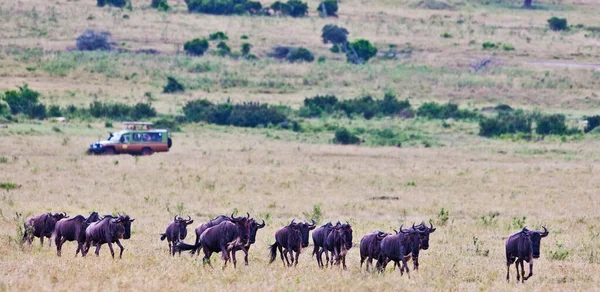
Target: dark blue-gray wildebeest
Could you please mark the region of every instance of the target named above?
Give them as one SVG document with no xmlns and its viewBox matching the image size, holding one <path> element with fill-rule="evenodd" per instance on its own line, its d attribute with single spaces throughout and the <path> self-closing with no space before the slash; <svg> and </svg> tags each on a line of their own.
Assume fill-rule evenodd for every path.
<svg viewBox="0 0 600 292">
<path fill-rule="evenodd" d="M 60 258 L 63 244 L 67 241 L 77 241 L 78 245 L 75 257 L 81 251 L 83 256 L 85 256 L 84 243 L 85 245 L 86 236 L 85 232 L 87 227 L 92 223 L 100 220 L 100 217 L 97 212 L 93 212 L 86 218 L 80 215 L 70 218 L 64 218 L 57 222 L 55 227 L 54 234 L 55 242 L 57 249 L 57 254 Z"/>
<path fill-rule="evenodd" d="M 114 251 L 111 243 L 115 243 L 119 246 L 120 250 L 119 258 L 122 258 L 124 247 L 120 244 L 120 239 L 129 239 L 131 235 L 131 224 L 135 219 L 130 218 L 128 215 L 115 217 L 107 215 L 100 221 L 91 223 L 86 230 L 86 244 L 85 249 L 86 255 L 92 243 L 96 248 L 95 254 L 99 257 L 99 252 L 101 245 L 107 243 L 111 252 L 112 257 L 114 258 Z"/>
<path fill-rule="evenodd" d="M 176 249 L 182 251 L 190 250 L 193 255 L 197 249 L 202 249 L 204 252 L 203 264 L 207 263 L 212 267 L 210 260 L 212 253 L 217 253 L 221 252 L 224 263 L 223 269 L 225 269 L 228 261 L 232 258 L 235 269 L 237 263 L 236 256 L 236 251 L 241 250 L 247 255 L 246 247 L 249 238 L 248 234 L 249 224 L 249 219 L 245 217 L 232 217 L 215 226 L 210 227 L 203 231 L 197 244 L 191 245 L 180 242 L 176 245 Z"/>
<path fill-rule="evenodd" d="M 220 215 L 207 222 L 200 223 L 195 229 L 195 232 L 196 236 L 195 245 L 199 246 L 200 237 L 203 232 L 208 228 L 216 226 L 225 221 L 229 221 L 230 219 L 231 218 L 225 215 Z M 200 252 L 200 249 L 197 250 L 199 256 Z M 247 218 L 249 218 L 249 214 L 247 212 Z M 233 213 L 232 216 L 233 218 Z"/>
<path fill-rule="evenodd" d="M 388 261 L 393 261 L 398 266 L 401 274 L 401 276 L 405 269 L 409 278 L 410 278 L 408 264 L 407 266 L 407 261 L 410 257 L 418 259 L 420 247 L 420 242 L 419 233 L 424 232 L 417 229 L 411 229 L 403 230 L 401 225 L 398 234 L 386 236 L 386 237 L 382 239 L 380 245 L 381 251 L 379 255 L 377 265 L 381 272 L 385 267 Z M 400 265 L 400 261 L 402 262 L 402 266 Z"/>
<path fill-rule="evenodd" d="M 368 234 L 363 237 L 360 242 L 360 246 L 361 268 L 365 260 L 367 261 L 366 266 L 366 270 L 369 271 L 369 266 L 373 267 L 372 263 L 373 259 L 378 259 L 381 252 L 381 248 L 380 244 L 382 240 L 390 234 L 383 232 L 378 230 L 378 231 Z"/>
<path fill-rule="evenodd" d="M 168 225 L 165 233 L 161 234 L 161 241 L 167 238 L 169 248 L 169 252 L 174 256 L 175 254 L 175 250 L 174 246 L 179 242 L 185 239 L 187 235 L 187 226 L 194 222 L 188 214 L 188 220 L 184 219 L 178 216 L 175 216 L 172 222 Z"/>
<path fill-rule="evenodd" d="M 43 246 L 44 237 L 50 239 L 53 232 L 55 228 L 56 222 L 64 218 L 70 217 L 64 212 L 62 213 L 46 213 L 36 216 L 28 218 L 24 223 L 24 231 L 22 241 L 22 243 L 26 241 L 31 245 L 34 236 L 40 238 L 41 245 Z M 49 240 L 49 244 L 51 245 L 51 240 Z"/>
<path fill-rule="evenodd" d="M 325 247 L 331 254 L 331 264 L 333 267 L 335 259 L 335 265 L 339 265 L 341 262 L 344 269 L 346 269 L 345 259 L 348 251 L 352 248 L 353 231 L 350 224 L 347 221 L 345 224 L 341 224 L 338 222 L 332 229 L 332 230 L 328 235 L 325 242 Z"/>
<path fill-rule="evenodd" d="M 331 231 L 333 226 L 332 222 L 329 222 L 313 230 L 312 235 L 314 248 L 312 254 L 314 257 L 316 254 L 316 259 L 319 267 L 323 268 L 324 266 L 322 259 L 322 254 L 325 253 L 326 259 L 326 264 L 329 265 L 329 256 L 327 251 L 324 246 L 327 237 Z"/>
<path fill-rule="evenodd" d="M 507 275 L 506 276 L 507 281 L 509 281 L 509 272 L 511 264 L 515 263 L 517 274 L 517 281 L 521 280 L 523 282 L 533 275 L 533 260 L 540 257 L 540 248 L 541 238 L 546 237 L 549 233 L 545 226 L 543 231 L 535 231 L 524 228 L 519 232 L 512 235 L 507 239 L 506 246 Z M 523 261 L 529 262 L 529 272 L 528 276 L 525 276 L 524 266 Z M 521 271 L 519 275 L 519 264 L 521 268 Z"/>
<path fill-rule="evenodd" d="M 306 223 L 296 223 L 294 220 L 287 226 L 280 228 L 275 235 L 275 243 L 270 246 L 270 264 L 275 260 L 277 254 L 277 250 L 279 250 L 283 264 L 288 266 L 297 265 L 299 256 L 303 248 L 307 247 L 309 244 L 309 232 L 316 227 L 313 219 L 312 224 Z M 289 260 L 287 254 L 289 253 L 291 261 Z M 294 252 L 296 252 L 296 256 L 294 257 Z"/>
<path fill-rule="evenodd" d="M 267 225 L 266 224 L 264 220 L 262 220 L 262 224 L 259 224 L 255 219 L 251 218 L 249 221 L 249 239 L 247 243 L 244 247 L 246 250 L 246 252 L 244 260 L 245 260 L 245 265 L 248 265 L 248 253 L 252 244 L 256 243 L 256 235 L 259 229 L 263 228 Z"/>
</svg>

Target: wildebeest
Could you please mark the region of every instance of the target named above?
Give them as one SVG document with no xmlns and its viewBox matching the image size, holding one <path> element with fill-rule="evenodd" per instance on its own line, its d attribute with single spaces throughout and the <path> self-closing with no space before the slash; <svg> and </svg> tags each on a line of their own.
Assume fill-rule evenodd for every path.
<svg viewBox="0 0 600 292">
<path fill-rule="evenodd" d="M 187 226 L 194 222 L 188 214 L 188 220 L 184 219 L 178 216 L 175 216 L 172 222 L 168 225 L 165 233 L 161 234 L 161 241 L 167 238 L 169 248 L 169 252 L 174 256 L 175 254 L 175 250 L 174 246 L 180 241 L 185 239 L 187 235 Z"/>
<path fill-rule="evenodd" d="M 511 263 L 515 263 L 517 274 L 517 281 L 521 280 L 522 283 L 533 275 L 533 260 L 540 257 L 540 248 L 541 238 L 546 237 L 549 233 L 546 227 L 542 227 L 545 231 L 539 231 L 529 230 L 524 227 L 521 231 L 512 235 L 507 239 L 506 246 L 507 273 L 506 278 L 509 282 L 509 272 Z M 528 276 L 525 276 L 523 261 L 529 262 L 529 272 Z M 519 264 L 521 268 L 521 273 L 519 276 Z"/>
<path fill-rule="evenodd" d="M 401 225 L 398 234 L 386 236 L 386 237 L 382 239 L 380 245 L 381 251 L 379 255 L 377 265 L 381 272 L 384 269 L 388 261 L 393 261 L 399 268 L 401 274 L 402 276 L 405 269 L 410 278 L 407 262 L 409 257 L 418 258 L 420 247 L 419 249 L 420 244 L 419 233 L 424 232 L 417 229 L 413 229 L 403 230 Z M 402 260 L 402 266 L 398 263 Z"/>
<path fill-rule="evenodd" d="M 415 227 L 414 222 L 412 227 L 411 228 L 412 230 L 416 230 L 418 231 L 419 241 L 419 248 L 422 250 L 427 250 L 429 247 L 429 235 L 434 232 L 435 232 L 436 228 L 435 229 L 430 221 L 430 225 L 428 228 L 423 222 L 416 226 Z M 412 257 L 413 264 L 415 270 L 418 270 L 419 265 L 418 258 L 416 257 Z"/>
<path fill-rule="evenodd" d="M 270 264 L 276 259 L 277 249 L 280 252 L 282 261 L 284 265 L 291 266 L 292 264 L 297 265 L 299 256 L 303 248 L 308 246 L 309 231 L 316 227 L 313 219 L 312 224 L 305 223 L 296 223 L 293 219 L 290 224 L 278 230 L 275 235 L 275 243 L 270 246 Z M 291 262 L 288 260 L 287 253 L 290 255 Z M 293 252 L 297 253 L 295 259 Z"/>
<path fill-rule="evenodd" d="M 119 258 L 122 258 L 122 254 L 125 248 L 120 244 L 120 239 L 129 239 L 131 235 L 131 223 L 136 220 L 131 218 L 128 215 L 115 217 L 107 215 L 100 221 L 91 223 L 86 230 L 86 244 L 85 249 L 86 255 L 92 243 L 96 248 L 95 254 L 99 257 L 99 251 L 102 244 L 107 243 L 111 252 L 112 257 L 114 258 L 114 251 L 111 243 L 115 243 L 119 246 L 120 250 Z"/>
<path fill-rule="evenodd" d="M 325 242 L 325 247 L 331 254 L 331 265 L 333 265 L 335 259 L 335 264 L 338 265 L 342 263 L 344 269 L 346 269 L 345 258 L 348 251 L 352 246 L 352 234 L 353 232 L 350 224 L 346 222 L 345 224 L 341 224 L 339 223 L 331 229 L 333 229 L 328 235 Z"/>
<path fill-rule="evenodd" d="M 199 224 L 195 229 L 196 238 L 194 246 L 199 246 L 200 237 L 203 232 L 207 229 L 211 227 L 217 226 L 219 224 L 225 221 L 229 221 L 229 217 L 225 215 L 220 215 L 209 221 Z M 200 249 L 197 250 L 199 256 L 200 252 Z M 247 213 L 247 214 L 249 218 L 249 214 Z"/>
<path fill-rule="evenodd" d="M 86 218 L 80 215 L 70 218 L 64 218 L 57 222 L 55 227 L 54 234 L 55 242 L 57 249 L 57 256 L 61 256 L 62 245 L 67 241 L 77 241 L 78 245 L 76 252 L 76 256 L 81 251 L 83 256 L 85 256 L 84 244 L 85 242 L 86 236 L 85 232 L 87 227 L 92 223 L 101 220 L 97 212 L 93 212 Z"/>
<path fill-rule="evenodd" d="M 257 223 L 256 219 L 251 218 L 248 225 L 249 231 L 249 239 L 247 243 L 244 247 L 246 250 L 245 256 L 244 261 L 245 259 L 245 265 L 248 265 L 248 253 L 252 244 L 254 244 L 256 240 L 256 236 L 258 229 L 265 228 L 266 224 L 264 220 L 262 220 L 262 224 Z"/>
<path fill-rule="evenodd" d="M 212 253 L 222 253 L 222 257 L 225 262 L 223 268 L 224 269 L 230 259 L 230 251 L 235 269 L 237 261 L 235 254 L 237 250 L 241 250 L 247 255 L 245 247 L 248 242 L 249 217 L 233 217 L 233 215 L 226 221 L 224 221 L 203 231 L 197 244 L 191 245 L 180 242 L 176 245 L 176 249 L 182 251 L 190 250 L 193 255 L 197 249 L 202 249 L 205 255 L 203 259 L 203 263 L 207 263 L 212 267 L 210 260 Z"/>
<path fill-rule="evenodd" d="M 22 241 L 22 243 L 27 240 L 28 244 L 31 244 L 33 240 L 33 237 L 39 237 L 42 247 L 43 245 L 44 237 L 50 239 L 55 227 L 56 222 L 64 218 L 70 217 L 64 212 L 62 213 L 46 213 L 36 216 L 28 218 L 24 224 L 24 231 Z M 49 239 L 50 244 L 51 246 L 51 242 Z"/>
<path fill-rule="evenodd" d="M 373 259 L 378 259 L 381 252 L 381 248 L 380 244 L 383 239 L 390 234 L 381 231 L 377 231 L 363 236 L 360 242 L 360 246 L 361 268 L 365 260 L 367 261 L 366 266 L 366 270 L 369 271 L 369 265 L 372 269 L 372 263 Z"/>
<path fill-rule="evenodd" d="M 325 241 L 327 237 L 331 231 L 332 226 L 333 226 L 331 222 L 329 222 L 313 230 L 312 235 L 314 248 L 312 254 L 314 257 L 316 254 L 316 259 L 319 267 L 324 267 L 322 259 L 322 254 L 325 253 L 327 266 L 329 263 L 329 256 L 327 251 L 324 246 L 325 245 Z"/>
</svg>

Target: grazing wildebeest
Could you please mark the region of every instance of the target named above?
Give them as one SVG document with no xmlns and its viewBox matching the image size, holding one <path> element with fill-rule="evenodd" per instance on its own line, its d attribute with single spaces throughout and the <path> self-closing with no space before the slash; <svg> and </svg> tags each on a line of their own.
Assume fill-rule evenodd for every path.
<svg viewBox="0 0 600 292">
<path fill-rule="evenodd" d="M 542 227 L 545 231 L 535 231 L 524 228 L 519 232 L 514 234 L 509 237 L 506 243 L 507 276 L 506 277 L 507 281 L 509 281 L 509 272 L 511 263 L 515 263 L 517 274 L 517 280 L 523 282 L 533 275 L 533 260 L 540 257 L 540 248 L 541 238 L 546 237 L 549 233 L 546 227 Z M 528 276 L 525 276 L 523 261 L 529 262 L 529 272 Z M 521 268 L 521 273 L 519 276 L 519 264 Z"/>
<path fill-rule="evenodd" d="M 299 256 L 303 248 L 307 247 L 309 243 L 309 231 L 316 227 L 313 219 L 311 224 L 305 223 L 296 223 L 293 219 L 290 224 L 278 230 L 275 235 L 275 243 L 270 246 L 270 264 L 275 260 L 278 248 L 283 264 L 289 267 L 293 264 L 297 265 Z M 291 260 L 288 260 L 287 253 L 289 253 Z M 295 259 L 293 252 L 297 253 Z"/>
<path fill-rule="evenodd" d="M 190 250 L 193 255 L 199 248 L 203 250 L 205 255 L 203 259 L 204 264 L 208 263 L 212 267 L 210 260 L 212 253 L 222 253 L 222 257 L 225 262 L 223 268 L 224 270 L 231 257 L 235 269 L 237 261 L 235 255 L 237 250 L 241 250 L 247 255 L 247 251 L 244 246 L 248 243 L 249 218 L 245 217 L 233 217 L 233 215 L 226 221 L 224 221 L 217 225 L 204 230 L 200 236 L 198 244 L 191 245 L 180 242 L 176 245 L 176 249 L 182 251 Z"/>
<path fill-rule="evenodd" d="M 122 254 L 125 248 L 120 244 L 120 239 L 129 239 L 131 235 L 131 223 L 136 220 L 131 218 L 128 215 L 115 217 L 107 215 L 100 221 L 91 223 L 86 230 L 86 244 L 85 249 L 86 255 L 92 243 L 96 248 L 95 254 L 99 257 L 99 251 L 102 244 L 107 243 L 111 252 L 112 256 L 114 260 L 114 251 L 111 243 L 116 243 L 120 249 L 120 253 L 119 257 L 122 258 Z"/>
<path fill-rule="evenodd" d="M 161 234 L 161 241 L 167 238 L 169 248 L 169 252 L 174 256 L 175 254 L 175 250 L 174 246 L 180 241 L 185 239 L 187 235 L 187 226 L 194 222 L 188 214 L 188 220 L 184 219 L 178 216 L 175 216 L 172 222 L 168 225 L 165 233 Z"/>
<path fill-rule="evenodd" d="M 377 265 L 381 272 L 385 267 L 388 261 L 392 261 L 399 267 L 399 269 L 402 276 L 405 269 L 409 278 L 410 278 L 407 261 L 411 255 L 414 258 L 418 258 L 420 247 L 419 249 L 420 244 L 419 233 L 424 232 L 416 229 L 403 230 L 401 225 L 398 234 L 386 236 L 386 237 L 382 239 L 380 245 L 381 251 L 378 258 Z M 402 266 L 398 263 L 402 260 Z"/>
<path fill-rule="evenodd" d="M 62 219 L 56 223 L 54 232 L 55 242 L 57 249 L 57 256 L 61 256 L 62 245 L 67 241 L 77 241 L 78 245 L 75 257 L 81 251 L 83 256 L 85 256 L 84 245 L 86 237 L 85 233 L 86 229 L 91 223 L 99 221 L 100 218 L 97 212 L 93 212 L 86 218 L 80 214 L 74 217 Z"/>
<path fill-rule="evenodd" d="M 333 226 L 331 222 L 329 222 L 313 230 L 312 235 L 314 248 L 312 254 L 314 257 L 316 254 L 316 259 L 319 267 L 323 268 L 324 267 L 322 259 L 322 254 L 325 253 L 327 266 L 329 263 L 329 256 L 327 251 L 324 246 L 325 245 L 325 241 L 327 237 L 331 231 L 332 226 Z"/>
<path fill-rule="evenodd" d="M 363 237 L 360 242 L 360 246 L 361 268 L 364 261 L 367 260 L 366 266 L 366 270 L 369 271 L 369 265 L 372 269 L 372 263 L 373 259 L 378 259 L 381 252 L 380 244 L 383 239 L 390 234 L 382 232 L 378 230 L 378 231 L 368 234 Z"/>
<path fill-rule="evenodd" d="M 329 234 L 326 239 L 325 248 L 332 254 L 331 261 L 332 267 L 335 259 L 335 265 L 339 265 L 341 260 L 344 269 L 346 269 L 345 258 L 348 251 L 352 246 L 352 235 L 353 231 L 349 223 L 342 224 L 338 223 Z"/>
<path fill-rule="evenodd" d="M 39 237 L 42 247 L 43 245 L 44 237 L 50 239 L 55 227 L 56 222 L 64 218 L 70 217 L 64 212 L 62 213 L 46 213 L 33 217 L 28 218 L 24 224 L 24 231 L 22 240 L 22 244 L 26 239 L 29 245 L 33 242 L 33 237 Z M 51 247 L 51 240 L 48 241 Z"/>
</svg>

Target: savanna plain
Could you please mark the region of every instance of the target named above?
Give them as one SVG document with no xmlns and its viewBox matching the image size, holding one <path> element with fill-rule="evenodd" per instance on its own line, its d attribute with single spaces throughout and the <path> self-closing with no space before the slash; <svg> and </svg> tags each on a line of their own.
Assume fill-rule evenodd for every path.
<svg viewBox="0 0 600 292">
<path fill-rule="evenodd" d="M 372 118 L 328 116 L 300 120 L 301 127 L 312 131 L 293 131 L 278 127 L 245 128 L 184 121 L 172 135 L 174 144 L 170 151 L 149 156 L 91 156 L 84 153 L 91 143 L 122 127 L 115 121 L 87 118 L 33 120 L 22 116 L 0 125 L 0 291 L 59 290 L 135 290 L 374 291 L 408 290 L 427 291 L 486 290 L 567 291 L 600 289 L 600 178 L 600 137 L 598 133 L 536 136 L 526 139 L 514 136 L 490 138 L 478 135 L 478 124 L 471 121 L 389 117 Z M 441 9 L 431 9 L 430 1 L 342 0 L 336 18 L 322 18 L 316 13 L 317 1 L 309 0 L 309 16 L 298 18 L 271 16 L 222 16 L 188 13 L 184 2 L 168 1 L 172 8 L 164 13 L 150 7 L 150 1 L 132 1 L 132 10 L 96 6 L 95 1 L 1 1 L 0 6 L 0 92 L 26 85 L 40 93 L 40 103 L 84 107 L 94 101 L 126 103 L 150 102 L 159 115 L 181 115 L 185 103 L 202 97 L 214 102 L 255 101 L 298 109 L 309 96 L 333 94 L 342 100 L 370 94 L 379 98 L 389 91 L 416 107 L 426 102 L 452 102 L 472 111 L 503 104 L 526 110 L 564 114 L 570 128 L 585 116 L 599 114 L 600 67 L 593 65 L 600 57 L 600 29 L 584 29 L 599 25 L 600 6 L 594 1 L 534 1 L 534 9 L 521 9 L 522 1 L 451 0 Z M 249 254 L 249 266 L 220 268 L 223 260 L 213 255 L 214 270 L 188 254 L 172 257 L 160 235 L 175 215 L 192 216 L 195 225 L 232 211 L 266 221 Z M 55 246 L 20 245 L 23 221 L 31 215 L 63 211 L 72 216 L 97 211 L 101 214 L 127 214 L 136 219 L 122 259 L 112 259 L 105 244 L 98 256 L 74 257 L 76 243 L 65 243 L 62 257 L 57 257 Z M 311 254 L 312 245 L 302 251 L 297 268 L 286 268 L 278 260 L 269 265 L 268 245 L 274 242 L 274 232 L 292 220 L 348 221 L 354 229 L 354 247 L 349 251 L 346 271 L 336 267 L 320 270 Z M 419 272 L 411 271 L 409 278 L 390 268 L 381 274 L 361 271 L 358 244 L 361 236 L 379 229 L 388 232 L 413 223 L 430 222 L 438 229 L 430 235 L 430 249 L 421 252 Z M 541 257 L 534 263 L 534 276 L 523 284 L 517 283 L 513 265 L 510 284 L 506 282 L 505 239 L 525 226 L 534 230 L 546 226 L 551 234 L 541 242 Z M 379 50 L 378 55 L 362 65 L 347 63 L 344 54 L 334 54 L 321 39 L 321 28 L 328 23 L 347 27 L 350 39 L 369 39 Z M 225 32 L 234 51 L 244 42 L 252 43 L 253 60 L 208 53 L 198 58 L 183 53 L 183 43 L 195 37 L 205 37 L 217 31 Z M 400 145 L 382 146 L 365 136 L 362 145 L 335 145 L 333 131 L 317 130 L 343 126 L 360 134 L 385 129 L 407 134 Z M 75 39 L 86 29 L 108 30 L 119 51 L 74 51 Z M 292 64 L 267 56 L 275 45 L 303 46 L 325 61 Z M 547 19 L 553 16 L 565 17 L 573 27 L 561 33 L 548 29 Z M 187 88 L 183 93 L 162 93 L 168 75 L 178 78 Z M 509 44 L 513 49 L 482 50 L 482 42 Z M 485 69 L 474 71 L 473 65 L 489 59 Z M 187 242 L 194 242 L 193 228 L 188 228 Z M 144 48 L 158 50 L 155 54 L 136 53 Z"/>
</svg>

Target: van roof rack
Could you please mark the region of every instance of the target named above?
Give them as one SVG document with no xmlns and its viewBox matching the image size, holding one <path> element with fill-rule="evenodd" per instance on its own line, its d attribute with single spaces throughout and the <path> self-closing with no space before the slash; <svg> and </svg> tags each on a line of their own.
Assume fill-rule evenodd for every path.
<svg viewBox="0 0 600 292">
<path fill-rule="evenodd" d="M 127 129 L 131 130 L 135 130 L 144 129 L 149 130 L 151 125 L 153 125 L 153 123 L 149 122 L 122 122 L 122 124 L 126 126 Z"/>
</svg>

